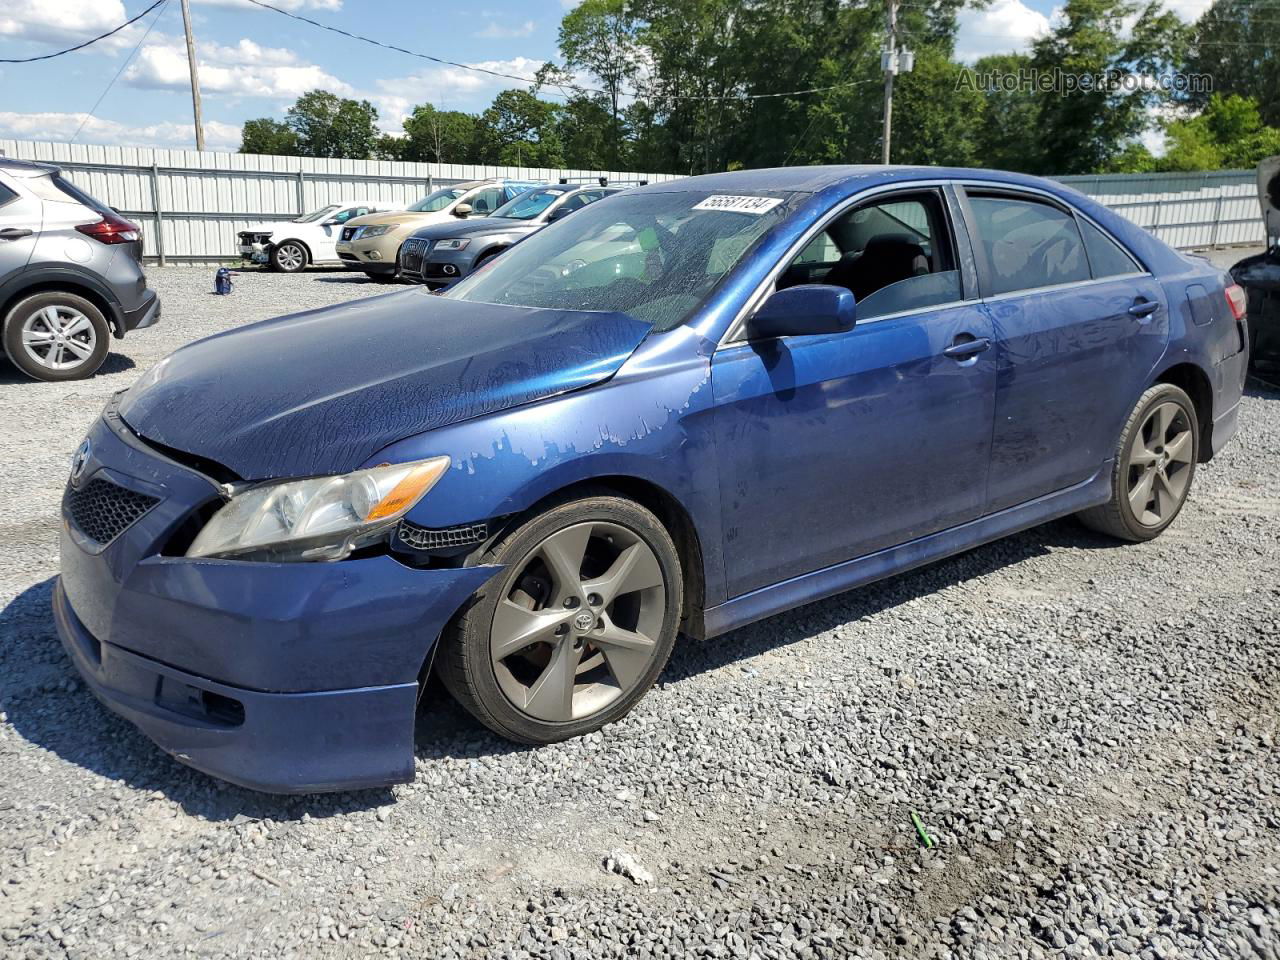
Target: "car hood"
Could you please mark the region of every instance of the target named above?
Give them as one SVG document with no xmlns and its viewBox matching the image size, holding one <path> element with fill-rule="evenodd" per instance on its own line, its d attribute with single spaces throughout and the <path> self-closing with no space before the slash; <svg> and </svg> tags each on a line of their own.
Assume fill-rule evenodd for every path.
<svg viewBox="0 0 1280 960">
<path fill-rule="evenodd" d="M 447 216 L 451 219 L 455 219 L 452 215 L 440 211 L 432 212 L 413 212 L 405 210 L 375 213 L 349 219 L 343 226 L 358 226 L 400 224 L 423 223 L 433 222 Z"/>
<path fill-rule="evenodd" d="M 1274 156 L 1263 160 L 1258 164 L 1257 175 L 1260 201 L 1268 238 L 1280 237 L 1280 156 Z"/>
<path fill-rule="evenodd" d="M 460 238 L 486 234 L 505 234 L 531 232 L 544 225 L 539 221 L 527 221 L 508 218 L 485 217 L 461 220 L 453 217 L 454 223 L 435 223 L 415 231 L 414 236 L 433 240 L 449 238 Z"/>
<path fill-rule="evenodd" d="M 338 473 L 355 469 L 387 444 L 440 427 L 593 384 L 609 378 L 644 339 L 651 325 L 624 314 L 528 308 L 458 301 L 431 295 L 421 287 L 248 325 L 183 347 L 149 370 L 122 398 L 119 414 L 137 434 L 160 445 L 221 464 L 243 478 L 253 480 Z"/>
</svg>

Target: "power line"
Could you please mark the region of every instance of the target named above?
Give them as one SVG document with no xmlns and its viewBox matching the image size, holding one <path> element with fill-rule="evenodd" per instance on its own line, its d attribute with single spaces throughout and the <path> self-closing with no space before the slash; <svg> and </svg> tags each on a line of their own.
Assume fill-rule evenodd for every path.
<svg viewBox="0 0 1280 960">
<path fill-rule="evenodd" d="M 161 7 L 150 25 L 129 54 L 124 60 L 88 113 L 84 115 L 76 131 L 69 142 L 74 143 L 89 120 L 94 117 L 97 109 L 100 105 L 154 28 L 163 13 L 168 0 L 161 0 L 150 9 Z"/>
<path fill-rule="evenodd" d="M 117 27 L 98 36 L 77 45 L 56 52 L 29 58 L 6 58 L 0 59 L 0 63 L 27 63 L 51 59 L 85 48 L 117 33 L 136 22 L 158 7 L 164 4 L 167 0 L 157 0 L 134 17 Z"/>
<path fill-rule="evenodd" d="M 332 26 L 272 5 L 261 0 L 247 0 L 252 4 L 259 7 L 351 39 L 442 65 L 484 74 L 498 78 L 536 85 L 540 80 L 473 65 L 449 60 L 384 42 Z M 657 93 L 646 94 L 635 91 L 618 91 L 623 95 L 642 100 L 732 101 L 767 99 L 809 95 L 858 85 L 868 81 L 858 80 L 801 90 L 758 94 L 695 95 Z M 569 83 L 563 84 L 580 93 L 608 95 L 608 91 Z"/>
</svg>

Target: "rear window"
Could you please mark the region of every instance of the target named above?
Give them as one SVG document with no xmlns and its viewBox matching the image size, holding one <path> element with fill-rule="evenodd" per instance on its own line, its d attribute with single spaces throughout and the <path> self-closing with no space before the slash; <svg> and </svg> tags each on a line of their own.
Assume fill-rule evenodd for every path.
<svg viewBox="0 0 1280 960">
<path fill-rule="evenodd" d="M 98 212 L 110 212 L 109 207 L 76 186 L 60 174 L 32 177 L 27 182 L 32 192 L 46 202 L 78 203 Z"/>
<path fill-rule="evenodd" d="M 1127 252 L 1098 228 L 1088 221 L 1081 218 L 1080 224 L 1093 275 L 1096 279 L 1142 272 L 1142 270 Z"/>
<path fill-rule="evenodd" d="M 988 296 L 1091 279 L 1080 233 L 1073 217 L 1055 206 L 1034 200 L 1001 196 L 969 196 L 979 239 L 986 256 L 991 274 Z"/>
</svg>

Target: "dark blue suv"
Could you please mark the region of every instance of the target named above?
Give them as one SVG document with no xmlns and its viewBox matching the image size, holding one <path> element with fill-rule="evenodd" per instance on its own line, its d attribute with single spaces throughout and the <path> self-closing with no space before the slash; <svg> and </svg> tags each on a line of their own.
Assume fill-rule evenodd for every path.
<svg viewBox="0 0 1280 960">
<path fill-rule="evenodd" d="M 410 780 L 416 705 L 430 670 L 482 722 L 506 737 L 535 745 L 578 735 L 624 716 L 657 678 L 675 642 L 692 642 L 1070 513 L 1122 540 L 1150 540 L 1176 519 L 1196 470 L 1234 434 L 1247 360 L 1242 294 L 1217 268 L 1178 253 L 1076 191 L 1032 177 L 956 168 L 818 167 L 718 174 L 645 187 L 604 199 L 535 234 L 440 297 L 418 288 L 247 326 L 179 349 L 111 402 L 77 453 L 63 506 L 62 571 L 53 610 L 66 647 L 94 692 L 181 761 L 236 782 L 271 791 L 316 791 Z"/>
</svg>

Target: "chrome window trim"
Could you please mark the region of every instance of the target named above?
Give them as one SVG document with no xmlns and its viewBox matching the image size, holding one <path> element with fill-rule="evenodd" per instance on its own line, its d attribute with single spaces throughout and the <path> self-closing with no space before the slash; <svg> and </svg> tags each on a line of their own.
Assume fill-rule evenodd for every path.
<svg viewBox="0 0 1280 960">
<path fill-rule="evenodd" d="M 1043 292 L 1058 292 L 1066 290 L 1125 280 L 1153 277 L 1150 272 L 1136 272 L 1128 274 L 1068 282 L 1044 286 L 1027 288 L 981 298 L 982 303 L 994 303 L 1013 298 L 1027 297 L 1037 295 Z"/>
<path fill-rule="evenodd" d="M 808 243 L 851 208 L 877 195 L 892 192 L 911 192 L 922 189 L 943 188 L 953 181 L 940 179 L 898 181 L 869 188 L 858 192 L 832 208 L 784 252 L 755 290 L 747 297 L 717 345 L 716 350 L 750 341 L 745 335 L 746 322 L 776 285 L 778 277 Z M 866 323 L 921 311 L 911 310 L 867 319 Z M 948 217 L 952 214 L 944 199 L 944 211 Z M 971 302 L 963 300 L 954 303 Z M 949 305 L 935 305 L 940 308 Z"/>
</svg>

